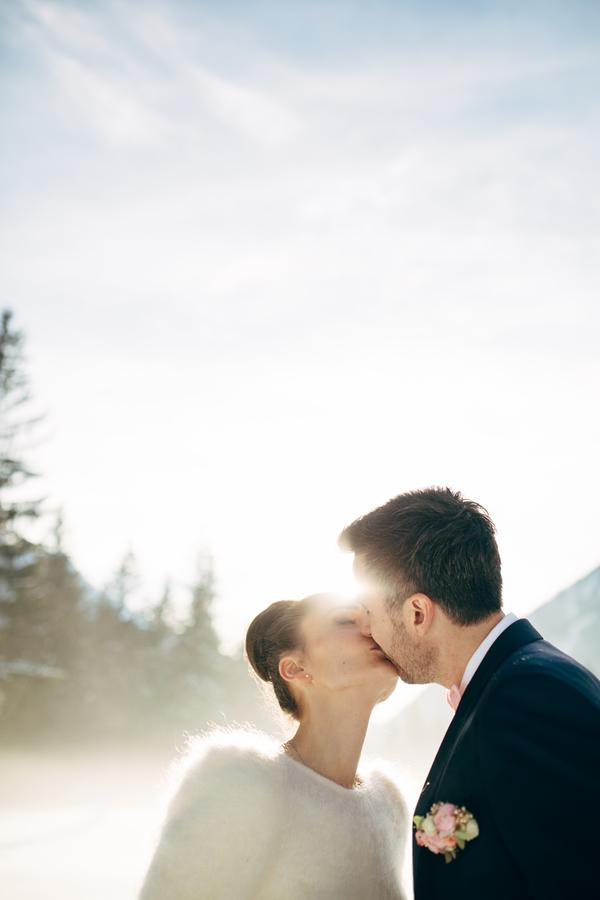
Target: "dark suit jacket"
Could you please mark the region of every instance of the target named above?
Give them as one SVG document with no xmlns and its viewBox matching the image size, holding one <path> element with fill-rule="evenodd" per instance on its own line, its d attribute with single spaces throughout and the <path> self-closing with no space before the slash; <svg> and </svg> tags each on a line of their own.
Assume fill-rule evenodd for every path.
<svg viewBox="0 0 600 900">
<path fill-rule="evenodd" d="M 415 900 L 497 900 L 561 900 L 600 897 L 600 682 L 588 670 L 544 640 L 528 621 L 521 619 L 509 626 L 492 645 L 467 687 L 438 752 L 414 812 L 424 816 L 435 802 L 447 802 L 466 807 L 477 819 L 481 833 L 450 862 L 413 842 Z"/>
</svg>

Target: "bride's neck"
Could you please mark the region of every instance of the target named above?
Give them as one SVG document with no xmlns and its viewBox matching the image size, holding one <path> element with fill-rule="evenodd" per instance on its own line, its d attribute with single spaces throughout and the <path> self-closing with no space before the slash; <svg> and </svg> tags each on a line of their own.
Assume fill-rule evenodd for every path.
<svg viewBox="0 0 600 900">
<path fill-rule="evenodd" d="M 292 740 L 292 745 L 300 756 L 302 762 L 324 776 L 346 787 L 351 787 L 354 783 L 372 708 L 364 708 L 350 703 L 346 706 L 337 699 L 335 704 L 321 703 L 312 705 L 305 712 L 302 720 Z"/>
</svg>

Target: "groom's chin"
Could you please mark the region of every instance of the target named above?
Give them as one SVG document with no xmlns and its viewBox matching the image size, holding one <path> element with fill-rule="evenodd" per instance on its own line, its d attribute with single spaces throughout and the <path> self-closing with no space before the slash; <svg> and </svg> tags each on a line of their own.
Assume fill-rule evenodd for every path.
<svg viewBox="0 0 600 900">
<path fill-rule="evenodd" d="M 400 666 L 398 664 L 394 664 L 399 677 L 405 684 L 415 684 L 424 683 L 417 677 L 413 674 L 408 672 Z"/>
</svg>

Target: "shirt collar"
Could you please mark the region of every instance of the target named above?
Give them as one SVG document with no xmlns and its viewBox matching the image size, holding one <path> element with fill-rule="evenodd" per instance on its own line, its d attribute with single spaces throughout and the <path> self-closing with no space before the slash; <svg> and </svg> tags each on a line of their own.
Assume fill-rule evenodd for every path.
<svg viewBox="0 0 600 900">
<path fill-rule="evenodd" d="M 465 669 L 460 685 L 461 695 L 468 685 L 480 664 L 492 645 L 500 635 L 505 630 L 512 624 L 517 621 L 517 616 L 511 612 L 505 615 L 494 627 L 479 645 L 469 660 Z"/>
</svg>

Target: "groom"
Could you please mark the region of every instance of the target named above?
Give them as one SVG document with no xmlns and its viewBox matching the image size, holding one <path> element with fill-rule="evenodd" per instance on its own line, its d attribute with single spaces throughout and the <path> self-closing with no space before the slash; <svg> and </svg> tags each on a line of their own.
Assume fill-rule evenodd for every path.
<svg viewBox="0 0 600 900">
<path fill-rule="evenodd" d="M 415 900 L 466 898 L 470 900 L 560 900 L 600 896 L 600 880 L 597 820 L 600 813 L 600 683 L 588 670 L 547 642 L 528 621 L 502 611 L 500 560 L 492 521 L 483 507 L 446 488 L 434 488 L 404 493 L 349 525 L 340 535 L 340 545 L 355 554 L 355 573 L 364 586 L 365 632 L 373 637 L 396 667 L 403 681 L 414 684 L 433 682 L 446 686 L 455 713 L 422 789 L 415 812 L 419 826 L 412 839 Z M 457 827 L 456 811 L 447 804 L 467 810 Z"/>
</svg>

